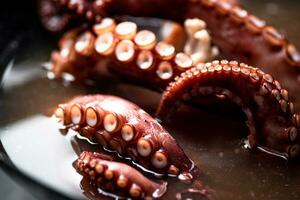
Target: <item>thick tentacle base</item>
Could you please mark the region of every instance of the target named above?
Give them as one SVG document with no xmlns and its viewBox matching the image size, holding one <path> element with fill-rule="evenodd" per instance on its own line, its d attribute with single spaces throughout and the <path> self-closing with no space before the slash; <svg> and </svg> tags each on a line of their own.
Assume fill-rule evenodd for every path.
<svg viewBox="0 0 300 200">
<path fill-rule="evenodd" d="M 84 136 L 106 148 L 117 152 L 120 156 L 130 158 L 140 166 L 147 170 L 160 174 L 167 174 L 176 176 L 184 181 L 192 180 L 190 172 L 193 167 L 193 162 L 188 158 L 172 136 L 155 120 L 151 116 L 134 104 L 118 97 L 102 95 L 91 95 L 89 96 L 83 96 L 75 98 L 67 103 L 59 105 L 55 113 L 56 117 L 62 120 L 65 125 L 78 131 Z"/>
<path fill-rule="evenodd" d="M 90 2 L 85 0 L 81 1 L 67 1 L 57 1 L 56 5 L 65 9 L 69 13 L 83 19 L 100 19 L 104 17 L 119 15 L 144 16 L 153 16 L 182 22 L 189 18 L 198 18 L 205 21 L 212 37 L 212 41 L 222 52 L 228 58 L 233 59 L 259 67 L 264 71 L 270 74 L 280 81 L 290 92 L 292 97 L 295 97 L 299 92 L 300 55 L 295 46 L 288 41 L 279 31 L 254 15 L 243 9 L 234 2 L 226 0 L 135 0 L 122 0 L 124 1 L 110 0 L 96 1 Z M 163 63 L 160 69 L 164 72 L 163 78 L 166 79 L 170 77 L 170 66 Z M 149 59 L 149 54 L 145 54 L 144 58 L 148 56 Z M 296 106 L 296 110 L 300 109 Z M 102 2 L 97 4 L 96 2 Z"/>
<path fill-rule="evenodd" d="M 224 60 L 220 61 L 214 61 L 211 63 L 201 64 L 181 74 L 181 76 L 176 78 L 175 82 L 170 83 L 162 97 L 157 114 L 159 118 L 165 118 L 183 101 L 188 101 L 195 100 L 199 103 L 207 102 L 211 102 L 212 99 L 221 101 L 226 99 L 241 107 L 247 118 L 247 125 L 249 129 L 249 142 L 252 147 L 258 147 L 281 156 L 288 158 L 292 158 L 298 155 L 300 150 L 299 123 L 300 118 L 298 114 L 295 114 L 294 105 L 290 100 L 287 90 L 283 89 L 280 83 L 270 75 L 263 72 L 259 69 L 234 61 L 229 61 Z M 208 97 L 211 101 L 205 101 Z"/>
<path fill-rule="evenodd" d="M 135 169 L 125 164 L 108 160 L 104 158 L 98 153 L 88 152 L 84 151 L 77 160 L 75 165 L 78 172 L 85 177 L 89 178 L 92 184 L 106 191 L 111 192 L 119 196 L 124 197 L 129 197 L 135 199 L 155 198 L 159 198 L 163 196 L 167 189 L 167 183 L 163 182 L 161 183 L 157 183 L 150 180 L 143 175 Z"/>
<path fill-rule="evenodd" d="M 234 54 L 245 61 L 250 61 L 260 65 L 272 62 L 265 60 L 264 56 L 259 55 L 269 55 L 281 61 L 287 61 L 286 65 L 295 66 L 300 66 L 299 54 L 293 45 L 288 42 L 285 37 L 272 27 L 268 26 L 264 21 L 251 14 L 237 5 L 236 1 L 224 0 L 190 0 L 186 1 L 182 0 L 142 0 L 144 1 L 130 0 L 119 1 L 113 0 L 105 0 L 100 3 L 85 1 L 65 1 L 57 1 L 55 5 L 66 9 L 66 13 L 75 13 L 82 18 L 92 19 L 98 21 L 104 17 L 116 15 L 151 16 L 164 18 L 181 22 L 188 18 L 200 18 L 206 22 L 213 35 L 213 41 L 216 45 L 220 46 L 222 50 L 234 57 Z M 236 35 L 245 37 L 245 40 L 236 40 Z M 272 66 L 277 65 L 274 62 Z"/>
</svg>

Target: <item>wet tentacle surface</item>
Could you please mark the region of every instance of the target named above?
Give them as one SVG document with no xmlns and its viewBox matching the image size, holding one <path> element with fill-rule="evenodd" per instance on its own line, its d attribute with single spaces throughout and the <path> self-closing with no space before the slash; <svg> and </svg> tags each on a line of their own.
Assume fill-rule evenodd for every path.
<svg viewBox="0 0 300 200">
<path fill-rule="evenodd" d="M 206 22 L 213 36 L 213 41 L 227 53 L 233 56 L 244 56 L 241 54 L 251 53 L 254 58 L 265 59 L 254 54 L 267 54 L 272 55 L 272 50 L 277 54 L 282 54 L 279 52 L 275 52 L 282 50 L 288 63 L 292 65 L 299 66 L 300 64 L 299 54 L 296 50 L 286 39 L 282 34 L 272 27 L 266 24 L 266 22 L 256 17 L 240 7 L 236 2 L 217 0 L 196 0 L 184 1 L 180 0 L 174 1 L 154 1 L 144 0 L 143 2 L 135 1 L 113 1 L 105 1 L 100 5 L 106 12 L 106 14 L 112 16 L 117 14 L 121 15 L 123 14 L 135 16 L 152 16 L 159 17 L 173 16 L 174 18 L 170 17 L 167 17 L 167 19 L 178 21 L 182 21 L 188 18 L 200 18 Z M 91 10 L 91 6 L 87 6 L 88 2 L 86 1 L 81 2 L 77 1 L 74 1 L 75 7 L 83 6 L 86 14 L 90 11 L 97 13 L 97 9 Z M 237 40 L 234 36 L 237 34 L 246 38 L 244 41 Z M 244 43 L 250 46 L 249 40 L 255 43 L 250 48 L 244 45 Z M 259 52 L 260 49 L 255 47 L 257 45 L 261 47 L 264 52 Z M 104 17 L 103 13 L 99 12 L 100 18 Z M 236 48 L 237 52 L 233 52 L 233 48 Z M 264 41 L 265 43 L 259 44 L 260 41 Z M 252 62 L 256 61 L 248 57 Z M 68 6 L 71 10 L 72 10 L 72 6 Z M 225 36 L 230 38 L 224 39 Z M 177 9 L 170 9 L 173 7 Z M 168 12 L 174 13 L 172 15 Z M 247 50 L 250 52 L 243 52 Z"/>
<path fill-rule="evenodd" d="M 285 37 L 272 27 L 240 7 L 225 1 L 206 0 L 174 1 L 169 0 L 161 1 L 138 0 L 71 1 L 54 1 L 57 7 L 51 5 L 52 10 L 44 11 L 42 16 L 48 29 L 51 29 L 51 20 L 62 14 L 64 20 L 60 20 L 59 26 L 52 28 L 52 32 L 61 29 L 70 21 L 68 17 L 77 17 L 92 24 L 98 22 L 92 27 L 73 30 L 66 34 L 60 42 L 60 50 L 52 54 L 52 71 L 56 77 L 66 78 L 70 73 L 78 80 L 95 79 L 107 69 L 111 72 L 131 81 L 146 83 L 147 86 L 161 91 L 170 83 L 163 96 L 157 115 L 162 119 L 166 117 L 183 102 L 193 101 L 200 104 L 211 104 L 216 101 L 228 100 L 240 106 L 246 115 L 249 132 L 249 140 L 251 147 L 261 148 L 265 151 L 289 158 L 297 156 L 299 152 L 299 138 L 300 116 L 294 112 L 297 108 L 292 102 L 289 93 L 293 96 L 299 92 L 299 76 L 300 56 L 295 47 L 287 41 Z M 185 179 L 189 177 L 188 173 L 193 165 L 173 138 L 155 122 L 151 123 L 142 120 L 149 117 L 144 113 L 127 111 L 137 109 L 134 105 L 126 104 L 126 112 L 116 105 L 111 98 L 109 103 L 103 103 L 102 96 L 94 97 L 88 96 L 75 99 L 65 104 L 60 105 L 56 112 L 56 116 L 63 119 L 65 125 L 78 131 L 84 136 L 106 148 L 115 151 L 123 157 L 129 157 L 136 163 L 154 172 L 165 174 L 171 174 Z M 263 70 L 235 62 L 221 61 L 198 65 L 194 60 L 194 52 L 185 47 L 183 49 L 191 53 L 179 53 L 172 44 L 165 42 L 158 42 L 158 38 L 151 31 L 139 30 L 136 24 L 128 21 L 118 24 L 110 18 L 102 18 L 106 16 L 112 16 L 126 14 L 137 16 L 151 16 L 165 18 L 181 22 L 188 18 L 199 18 L 205 21 L 212 37 L 212 41 L 222 52 L 227 57 L 259 67 Z M 121 186 L 128 182 L 128 177 L 122 174 L 114 183 Z M 92 169 L 88 168 L 85 173 L 92 177 L 94 173 Z M 187 44 L 197 37 L 191 39 L 187 30 Z M 154 127 L 159 133 L 146 132 Z M 115 176 L 108 170 L 107 177 Z M 97 156 L 89 154 L 93 158 L 98 161 Z M 212 60 L 214 56 L 207 56 L 208 60 Z M 207 32 L 203 32 L 196 35 L 205 35 Z M 178 155 L 172 158 L 170 154 Z M 106 161 L 113 165 L 113 161 Z M 214 54 L 210 50 L 208 54 Z"/>
<path fill-rule="evenodd" d="M 265 72 L 270 74 L 280 81 L 284 87 L 288 89 L 293 98 L 299 92 L 299 88 L 300 59 L 300 55 L 295 46 L 288 41 L 285 36 L 273 27 L 267 24 L 267 22 L 255 16 L 239 6 L 233 6 L 225 2 L 204 0 L 200 1 L 196 1 L 192 4 L 189 4 L 186 14 L 186 17 L 198 17 L 206 22 L 211 33 L 213 42 L 217 45 L 224 54 L 227 59 L 232 59 L 252 65 L 262 69 Z"/>
<path fill-rule="evenodd" d="M 299 84 L 300 62 L 300 55 L 293 44 L 292 44 L 277 30 L 252 14 L 240 7 L 235 2 L 215 0 L 196 0 L 184 1 L 180 0 L 172 1 L 167 0 L 161 1 L 151 1 L 147 0 L 139 1 L 119 1 L 109 0 L 99 4 L 97 9 L 91 4 L 96 4 L 95 2 L 91 3 L 87 1 L 63 1 L 64 3 L 57 2 L 56 4 L 67 9 L 69 13 L 78 16 L 82 16 L 84 19 L 92 14 L 93 19 L 101 18 L 105 16 L 112 16 L 125 14 L 135 16 L 152 16 L 170 19 L 181 22 L 188 18 L 200 18 L 206 22 L 212 36 L 213 43 L 217 45 L 227 58 L 233 59 L 253 65 L 261 68 L 266 72 L 272 75 L 282 83 L 290 92 L 292 97 L 299 92 Z M 165 64 L 163 68 L 167 68 Z"/>
<path fill-rule="evenodd" d="M 156 90 L 163 90 L 170 81 L 176 76 L 200 62 L 206 62 L 214 58 L 217 54 L 217 48 L 212 46 L 211 39 L 205 27 L 205 22 L 198 19 L 185 20 L 185 29 L 179 28 L 177 24 L 165 24 L 161 27 L 160 31 L 167 29 L 169 33 L 163 35 L 162 41 L 158 41 L 158 37 L 153 32 L 142 29 L 140 31 L 135 23 L 128 21 L 122 22 L 118 24 L 112 18 L 105 18 L 99 23 L 94 25 L 92 29 L 75 29 L 66 33 L 59 43 L 60 51 L 53 51 L 51 59 L 51 71 L 56 78 L 63 78 L 66 73 L 73 75 L 79 81 L 87 79 L 97 80 L 107 74 L 117 75 L 122 78 L 131 82 L 137 82 Z M 174 40 L 174 45 L 169 43 L 171 41 L 179 35 L 185 34 L 187 30 L 189 41 L 183 46 L 186 52 L 177 52 L 175 46 L 180 46 Z"/>
<path fill-rule="evenodd" d="M 188 158 L 172 136 L 156 121 L 147 113 L 134 104 L 118 97 L 103 95 L 91 95 L 78 97 L 64 104 L 59 105 L 55 112 L 55 116 L 62 120 L 65 126 L 72 128 L 77 131 L 82 135 L 108 149 L 116 151 L 122 157 L 130 158 L 137 164 L 150 172 L 175 176 L 184 181 L 188 181 L 192 179 L 191 171 L 194 166 L 192 161 Z"/>
<path fill-rule="evenodd" d="M 115 195 L 123 198 L 128 197 L 135 199 L 155 198 L 159 198 L 163 196 L 167 189 L 167 183 L 165 182 L 157 183 L 150 180 L 143 175 L 135 169 L 125 164 L 109 160 L 108 160 L 99 153 L 83 151 L 75 163 L 75 166 L 78 172 L 85 177 L 89 179 L 92 184 L 106 191 L 111 192 Z"/>
<path fill-rule="evenodd" d="M 242 63 L 240 64 L 234 61 L 221 60 L 223 61 L 215 61 L 211 63 L 201 64 L 181 74 L 174 82 L 170 83 L 163 95 L 157 113 L 158 117 L 162 119 L 166 118 L 183 102 L 195 100 L 197 103 L 205 105 L 218 101 L 228 100 L 241 107 L 247 118 L 247 125 L 249 129 L 249 134 L 248 139 L 252 147 L 260 147 L 265 150 L 287 158 L 291 158 L 296 157 L 299 153 L 300 147 L 299 128 L 299 115 L 295 113 L 294 104 L 289 98 L 288 91 L 282 88 L 281 84 L 270 75 L 263 72 L 260 69 L 252 67 Z"/>
</svg>

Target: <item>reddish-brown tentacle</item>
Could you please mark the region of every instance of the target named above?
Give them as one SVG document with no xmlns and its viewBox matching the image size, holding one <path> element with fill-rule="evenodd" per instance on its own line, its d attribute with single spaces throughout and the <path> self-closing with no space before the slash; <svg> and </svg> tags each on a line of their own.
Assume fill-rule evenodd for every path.
<svg viewBox="0 0 300 200">
<path fill-rule="evenodd" d="M 190 173 L 194 166 L 192 161 L 188 158 L 172 136 L 156 121 L 148 114 L 136 105 L 123 99 L 117 97 L 104 95 L 90 95 L 88 96 L 80 96 L 64 104 L 59 105 L 55 113 L 56 117 L 62 120 L 65 125 L 73 128 L 92 141 L 97 142 L 102 146 L 115 151 L 120 155 L 124 157 L 130 158 L 136 163 L 142 166 L 148 170 L 154 172 L 161 174 L 167 174 L 175 176 L 183 180 L 191 180 L 192 176 Z"/>
<path fill-rule="evenodd" d="M 137 30 L 137 25 L 132 22 L 124 22 L 117 24 L 112 18 L 104 18 L 101 23 L 94 25 L 92 30 L 86 29 L 78 29 L 72 30 L 66 33 L 59 43 L 60 51 L 56 51 L 52 53 L 52 66 L 51 70 L 56 77 L 62 77 L 66 73 L 70 73 L 78 80 L 87 79 L 87 78 L 95 80 L 107 73 L 106 70 L 110 70 L 111 74 L 118 75 L 124 79 L 140 82 L 157 90 L 163 90 L 169 82 L 182 72 L 192 67 L 193 64 L 200 62 L 205 62 L 213 58 L 217 54 L 212 51 L 216 49 L 211 46 L 210 36 L 205 29 L 205 23 L 197 19 L 191 21 L 187 20 L 185 29 L 192 32 L 188 34 L 199 33 L 196 38 L 191 38 L 194 36 L 189 36 L 190 40 L 184 45 L 180 42 L 172 40 L 178 35 L 182 36 L 185 31 L 181 29 L 175 24 L 164 24 L 159 31 L 164 31 L 166 25 L 169 30 L 168 35 L 163 35 L 162 41 L 158 42 L 158 37 L 153 32 L 146 30 Z M 185 49 L 191 56 L 186 53 L 176 53 L 176 48 L 171 44 L 166 42 L 173 42 L 178 48 Z"/>
<path fill-rule="evenodd" d="M 187 60 L 191 59 L 182 59 L 186 62 L 176 62 L 176 57 L 181 54 L 179 52 L 175 57 L 174 47 L 172 51 L 164 51 L 160 52 L 157 47 L 161 45 L 155 43 L 155 38 L 150 41 L 146 48 L 151 53 L 150 49 L 154 49 L 156 57 L 153 57 L 152 60 L 157 59 L 160 61 L 158 63 L 153 61 L 154 70 L 148 69 L 144 70 L 138 65 L 136 51 L 145 51 L 145 47 L 136 41 L 136 26 L 130 22 L 120 23 L 127 26 L 128 30 L 132 30 L 127 33 L 122 32 L 122 25 L 119 28 L 114 25 L 110 26 L 99 27 L 95 26 L 93 31 L 100 34 L 95 41 L 91 32 L 84 32 L 74 43 L 75 52 L 80 56 L 84 56 L 87 58 L 99 57 L 99 55 L 95 55 L 95 52 L 102 54 L 102 58 L 110 61 L 110 70 L 117 74 L 121 74 L 129 78 L 142 80 L 152 87 L 163 89 L 173 78 L 173 77 L 181 72 L 178 66 L 185 66 Z M 107 55 L 105 50 L 103 55 L 103 49 L 98 50 L 97 44 L 98 38 L 108 33 L 112 37 L 116 37 L 116 44 L 113 39 L 110 45 L 109 55 Z M 167 74 L 171 71 L 176 73 L 165 80 L 163 76 L 159 76 L 158 70 L 162 66 L 167 66 Z M 80 51 L 75 47 L 82 43 L 82 42 L 80 38 L 87 38 L 83 46 Z M 281 90 L 282 86 L 278 81 L 273 81 L 278 90 Z M 192 63 L 181 69 L 183 71 L 192 67 Z M 292 129 L 292 134 L 294 135 L 295 129 Z M 91 37 L 82 37 L 85 35 L 89 35 Z M 285 101 L 280 102 L 285 106 Z M 292 109 L 295 109 L 293 104 L 291 104 Z M 92 47 L 95 42 L 95 50 Z M 112 34 L 112 30 L 114 30 L 114 34 Z M 134 28 L 129 28 L 131 26 Z"/>
<path fill-rule="evenodd" d="M 237 6 L 231 6 L 230 4 L 217 2 L 209 0 L 203 0 L 200 2 L 196 1 L 188 6 L 185 17 L 197 17 L 203 19 L 207 24 L 211 34 L 213 42 L 219 47 L 228 59 L 234 59 L 260 68 L 265 72 L 270 74 L 280 81 L 285 88 L 287 88 L 293 98 L 299 93 L 300 84 L 299 80 L 300 70 L 300 54 L 292 44 L 278 31 L 264 21 L 247 12 L 247 11 Z"/>
<path fill-rule="evenodd" d="M 260 69 L 252 67 L 242 63 L 240 64 L 235 61 L 228 62 L 224 60 L 222 61 L 215 61 L 211 63 L 201 64 L 185 72 L 168 86 L 162 97 L 157 113 L 159 118 L 165 118 L 183 101 L 190 101 L 196 99 L 198 103 L 221 101 L 226 99 L 241 107 L 247 117 L 247 125 L 249 129 L 249 142 L 252 147 L 259 147 L 282 156 L 289 158 L 297 156 L 300 150 L 299 123 L 299 115 L 295 114 L 294 104 L 290 100 L 287 90 L 283 89 L 278 81 L 268 74 L 261 71 Z"/>
<path fill-rule="evenodd" d="M 125 0 L 121 1 L 113 0 L 96 0 L 92 1 L 86 0 L 43 0 L 46 1 L 52 1 L 58 7 L 65 10 L 65 12 L 90 22 L 98 22 L 104 17 L 116 15 L 130 15 L 135 16 L 158 17 L 175 20 L 178 21 L 183 19 L 182 16 L 184 10 L 189 1 L 181 0 Z M 225 2 L 234 5 L 238 5 L 238 0 L 216 0 L 220 2 Z M 195 2 L 195 0 L 191 0 L 191 2 Z"/>
<path fill-rule="evenodd" d="M 75 166 L 78 172 L 85 177 L 89 178 L 91 183 L 96 186 L 106 191 L 111 192 L 115 195 L 122 197 L 128 197 L 136 199 L 155 198 L 159 198 L 163 196 L 167 189 L 167 182 L 158 183 L 154 182 L 147 178 L 135 169 L 125 164 L 109 160 L 108 160 L 100 154 L 95 152 L 91 152 L 83 151 L 77 160 Z"/>
<path fill-rule="evenodd" d="M 95 41 L 95 37 L 92 33 L 88 32 L 84 32 L 85 28 L 78 28 L 66 32 L 59 42 L 60 51 L 53 51 L 51 55 L 52 66 L 51 71 L 56 78 L 64 78 L 65 73 L 70 74 L 76 77 L 76 80 L 81 81 L 87 78 L 96 64 L 97 60 L 94 53 L 94 47 L 91 48 L 90 44 Z M 80 48 L 86 44 L 86 48 L 80 49 Z M 84 41 L 89 41 L 85 44 Z M 76 46 L 76 41 L 77 43 L 77 49 Z"/>
<path fill-rule="evenodd" d="M 109 0 L 104 2 L 100 7 L 101 12 L 97 12 L 97 8 L 93 10 L 93 15 L 106 16 L 120 15 L 125 14 L 135 16 L 152 16 L 170 19 L 175 21 L 182 22 L 187 18 L 199 18 L 205 21 L 212 35 L 213 43 L 219 47 L 226 57 L 260 67 L 266 72 L 272 75 L 282 83 L 290 92 L 293 98 L 299 91 L 299 84 L 300 62 L 300 54 L 292 44 L 288 42 L 286 38 L 274 28 L 266 24 L 266 22 L 256 17 L 240 7 L 227 1 L 211 0 L 191 0 L 187 1 L 179 0 L 174 1 L 146 0 L 141 1 L 133 0 L 125 0 L 121 1 Z M 87 3 L 82 3 L 78 1 L 78 5 L 84 5 Z"/>
</svg>

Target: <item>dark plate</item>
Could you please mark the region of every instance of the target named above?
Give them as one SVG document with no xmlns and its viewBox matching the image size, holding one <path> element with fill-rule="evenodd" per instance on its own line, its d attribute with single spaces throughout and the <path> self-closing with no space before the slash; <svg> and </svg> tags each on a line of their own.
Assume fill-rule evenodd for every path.
<svg viewBox="0 0 300 200">
<path fill-rule="evenodd" d="M 63 83 L 47 79 L 47 73 L 41 68 L 41 64 L 48 60 L 51 51 L 55 46 L 55 39 L 44 34 L 40 29 L 33 29 L 37 31 L 24 32 L 16 37 L 4 51 L 2 62 L 6 64 L 1 83 L 0 106 L 1 113 L 0 120 L 0 157 L 1 167 L 13 178 L 40 199 L 84 199 L 80 185 L 81 178 L 71 165 L 77 157 L 77 153 L 82 150 L 82 145 L 88 144 L 78 144 L 78 139 L 72 133 L 65 136 L 58 131 L 59 125 L 54 119 L 48 116 L 58 103 L 65 101 L 76 95 L 92 93 L 99 93 L 114 94 L 129 99 L 151 113 L 155 110 L 161 94 L 159 94 L 137 87 L 118 82 L 103 81 L 95 90 L 75 84 Z M 235 118 L 229 118 L 194 109 L 186 108 L 174 116 L 171 122 L 164 125 L 170 131 L 187 153 L 191 157 L 204 173 L 200 178 L 211 188 L 216 190 L 221 199 L 300 199 L 300 163 L 288 163 L 282 159 L 247 150 L 241 145 L 247 131 L 243 122 Z M 246 6 L 257 14 L 288 33 L 289 38 L 299 47 L 300 41 L 298 34 L 300 30 L 300 13 L 298 12 L 300 5 L 299 1 L 264 1 L 245 1 Z M 174 199 L 174 192 L 180 189 L 180 185 L 172 181 L 168 193 L 165 198 Z"/>
</svg>

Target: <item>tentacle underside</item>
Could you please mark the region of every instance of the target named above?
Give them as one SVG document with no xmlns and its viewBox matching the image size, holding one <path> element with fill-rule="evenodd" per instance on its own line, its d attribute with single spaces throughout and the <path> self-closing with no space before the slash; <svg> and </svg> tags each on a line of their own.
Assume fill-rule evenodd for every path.
<svg viewBox="0 0 300 200">
<path fill-rule="evenodd" d="M 213 43 L 218 46 L 227 57 L 256 66 L 260 67 L 266 72 L 271 74 L 283 84 L 290 92 L 293 97 L 299 92 L 299 84 L 300 62 L 300 55 L 294 46 L 287 41 L 284 36 L 272 27 L 267 25 L 265 22 L 250 14 L 245 10 L 227 1 L 205 0 L 192 0 L 186 1 L 180 0 L 172 1 L 166 0 L 162 1 L 158 0 L 130 0 L 118 1 L 110 0 L 103 3 L 98 9 L 102 11 L 97 12 L 97 9 L 89 10 L 88 7 L 86 9 L 97 15 L 101 16 L 105 15 L 109 16 L 126 14 L 136 16 L 152 16 L 170 19 L 180 22 L 187 18 L 199 18 L 204 20 L 207 24 L 212 36 Z"/>
<path fill-rule="evenodd" d="M 157 183 L 150 180 L 143 175 L 135 169 L 125 164 L 105 159 L 101 154 L 94 152 L 90 152 L 84 151 L 79 157 L 76 162 L 76 168 L 79 173 L 85 177 L 88 177 L 95 186 L 107 191 L 111 192 L 121 197 L 130 197 L 136 199 L 155 198 L 159 198 L 164 195 L 167 189 L 167 183 L 163 182 L 161 183 Z"/>
<path fill-rule="evenodd" d="M 228 62 L 224 60 L 222 61 L 214 61 L 213 63 L 201 64 L 183 73 L 177 78 L 175 82 L 170 83 L 163 95 L 157 113 L 159 118 L 166 118 L 170 113 L 170 111 L 175 109 L 181 102 L 193 99 L 197 99 L 197 103 L 205 102 L 206 98 L 218 99 L 220 101 L 226 99 L 242 107 L 243 110 L 247 117 L 247 124 L 249 128 L 249 142 L 252 147 L 258 146 L 270 151 L 289 158 L 294 157 L 299 153 L 300 142 L 299 131 L 299 115 L 295 114 L 294 105 L 290 100 L 287 90 L 283 89 L 278 81 L 270 75 L 263 72 L 259 68 L 254 68 L 245 64 L 239 64 L 235 61 Z"/>
<path fill-rule="evenodd" d="M 76 77 L 77 81 L 82 81 L 89 77 L 95 72 L 90 69 L 94 68 L 97 62 L 95 57 L 91 54 L 87 54 L 87 49 L 84 54 L 77 53 L 75 49 L 76 41 L 82 32 L 82 28 L 77 28 L 79 29 L 74 29 L 64 34 L 64 35 L 59 42 L 60 51 L 52 51 L 51 58 L 52 66 L 51 70 L 57 78 L 64 78 L 65 73 L 71 74 Z M 95 38 L 92 34 L 85 34 L 85 38 L 94 42 Z"/>
<path fill-rule="evenodd" d="M 94 30 L 85 29 L 86 31 L 73 30 L 66 34 L 60 42 L 60 50 L 53 52 L 51 57 L 52 67 L 51 71 L 55 74 L 56 77 L 63 77 L 64 73 L 69 73 L 75 76 L 76 80 L 81 81 L 87 79 L 97 80 L 101 76 L 110 74 L 117 75 L 132 82 L 139 82 L 147 86 L 160 91 L 163 88 L 176 76 L 185 70 L 184 67 L 175 67 L 174 63 L 175 51 L 174 47 L 163 42 L 158 44 L 156 41 L 156 37 L 150 47 L 140 48 L 133 42 L 134 38 L 122 39 L 119 38 L 111 32 L 106 32 L 100 35 L 95 34 Z M 165 49 L 161 51 L 170 51 L 169 55 L 160 57 L 156 50 L 155 46 L 160 47 Z M 83 47 L 83 51 L 77 51 L 78 44 L 85 42 L 81 40 L 85 40 L 88 45 Z M 108 40 L 112 42 L 105 48 L 103 43 Z M 146 34 L 152 34 L 152 32 L 147 31 Z"/>
<path fill-rule="evenodd" d="M 107 73 L 107 69 L 111 74 L 117 75 L 132 82 L 137 82 L 157 90 L 163 90 L 170 81 L 187 69 L 192 67 L 193 63 L 204 62 L 212 59 L 216 54 L 217 47 L 212 47 L 210 37 L 205 28 L 205 23 L 200 20 L 186 20 L 186 24 L 185 30 L 182 27 L 175 23 L 163 23 L 162 27 L 156 32 L 165 34 L 156 35 L 152 32 L 147 30 L 139 30 L 135 23 L 127 21 L 116 24 L 115 20 L 109 18 L 105 18 L 99 23 L 94 25 L 92 29 L 77 29 L 67 32 L 59 42 L 60 51 L 53 52 L 51 60 L 52 64 L 51 70 L 57 78 L 63 77 L 64 73 L 70 73 L 78 80 L 91 79 L 95 80 Z M 196 38 L 190 38 L 189 42 L 185 43 L 174 39 L 185 34 L 186 29 L 199 33 Z M 177 53 L 175 47 L 187 49 L 188 53 Z"/>
<path fill-rule="evenodd" d="M 55 115 L 63 121 L 66 126 L 71 127 L 79 132 L 84 136 L 106 148 L 116 151 L 120 155 L 124 157 L 130 158 L 136 163 L 142 166 L 148 170 L 154 172 L 161 174 L 167 174 L 176 176 L 180 179 L 187 179 L 191 177 L 190 172 L 193 167 L 192 161 L 188 158 L 172 136 L 156 121 L 147 113 L 134 104 L 118 97 L 102 95 L 91 95 L 89 96 L 80 96 L 64 104 L 59 105 Z"/>
</svg>

